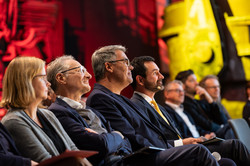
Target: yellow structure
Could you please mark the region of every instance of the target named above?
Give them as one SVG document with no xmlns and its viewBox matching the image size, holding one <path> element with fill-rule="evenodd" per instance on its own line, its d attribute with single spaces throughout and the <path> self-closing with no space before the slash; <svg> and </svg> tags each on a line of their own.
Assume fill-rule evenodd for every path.
<svg viewBox="0 0 250 166">
<path fill-rule="evenodd" d="M 185 0 L 173 3 L 166 7 L 164 17 L 165 22 L 163 27 L 158 36 L 165 39 L 168 49 L 168 56 L 170 60 L 169 70 L 171 79 L 173 80 L 178 72 L 188 69 L 193 69 L 197 77 L 198 81 L 203 77 L 209 74 L 218 75 L 223 67 L 223 55 L 220 36 L 214 15 L 210 0 Z M 250 29 L 249 27 L 250 23 L 250 0 L 228 0 L 228 3 L 233 15 L 229 16 L 226 12 L 224 15 L 227 26 L 235 42 L 238 54 L 241 58 L 245 73 L 246 80 L 250 80 L 250 39 L 249 35 Z M 233 118 L 241 118 L 242 110 L 244 102 L 234 101 L 230 101 L 223 99 L 222 101 Z"/>
</svg>

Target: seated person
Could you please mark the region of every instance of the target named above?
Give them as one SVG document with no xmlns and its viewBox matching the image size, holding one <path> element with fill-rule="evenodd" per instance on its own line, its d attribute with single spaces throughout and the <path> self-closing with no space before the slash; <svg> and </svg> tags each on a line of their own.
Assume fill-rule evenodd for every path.
<svg viewBox="0 0 250 166">
<path fill-rule="evenodd" d="M 222 104 L 220 100 L 221 100 L 220 91 L 221 90 L 219 80 L 217 76 L 213 75 L 208 75 L 203 78 L 202 79 L 199 84 L 202 87 L 206 90 L 213 100 L 215 102 L 216 102 L 220 109 L 222 113 L 222 120 L 224 124 L 228 122 L 226 121 L 231 118 L 228 112 L 224 106 Z"/>
<path fill-rule="evenodd" d="M 184 137 L 179 131 L 166 110 L 160 105 L 155 102 L 154 97 L 155 93 L 163 88 L 162 79 L 163 81 L 163 76 L 160 72 L 160 70 L 154 61 L 154 58 L 147 56 L 141 56 L 139 57 L 135 57 L 131 63 L 134 68 L 132 71 L 133 80 L 136 80 L 131 84 L 135 91 L 131 99 L 131 101 L 140 106 L 141 110 L 141 114 L 149 119 L 156 126 L 169 141 L 173 146 L 177 146 L 191 144 L 196 144 L 203 141 L 202 137 L 195 138 L 189 137 Z M 220 153 L 222 157 L 230 158 L 234 160 L 240 165 L 245 164 L 246 162 L 250 163 L 249 153 L 244 153 L 248 151 L 245 146 L 241 142 L 237 140 L 224 140 L 226 141 L 221 141 L 214 144 L 208 144 L 205 146 L 209 149 L 211 153 L 215 151 Z M 180 96 L 184 97 L 184 92 L 178 94 L 173 91 L 172 95 L 177 94 Z M 210 133 L 207 137 L 209 139 L 215 135 Z M 238 145 L 242 147 L 242 149 L 237 149 Z M 242 154 L 241 157 L 237 156 L 238 153 Z"/>
<path fill-rule="evenodd" d="M 43 100 L 47 98 L 48 88 L 51 84 L 47 81 L 45 69 L 45 63 L 43 60 L 33 57 L 17 57 L 11 61 L 7 68 L 3 81 L 3 91 L 1 105 L 2 106 L 8 109 L 7 114 L 3 117 L 2 122 L 12 136 L 21 155 L 37 162 L 40 162 L 55 156 L 59 155 L 66 150 L 78 150 L 65 131 L 53 113 L 48 110 L 38 108 L 38 106 Z M 92 165 L 85 159 L 81 160 L 81 163 L 88 165 Z"/>
<path fill-rule="evenodd" d="M 243 109 L 243 117 L 248 123 L 250 127 L 250 82 L 248 82 L 246 86 L 247 101 Z"/>
<path fill-rule="evenodd" d="M 220 110 L 218 106 L 213 100 L 206 90 L 198 85 L 197 79 L 193 71 L 191 70 L 187 70 L 185 71 L 179 72 L 176 77 L 176 80 L 180 80 L 183 84 L 183 88 L 185 92 L 185 97 L 183 105 L 184 105 L 185 109 L 192 117 L 197 125 L 198 125 L 204 129 L 210 131 L 215 132 L 215 134 L 219 137 L 227 139 L 235 138 L 234 134 L 231 128 L 228 123 L 224 120 L 223 116 L 225 116 Z M 195 94 L 199 95 L 200 99 L 202 99 L 203 100 L 199 100 L 195 99 Z"/>
<path fill-rule="evenodd" d="M 89 161 L 94 165 L 104 164 L 105 165 L 113 165 L 112 162 L 121 162 L 121 155 L 131 154 L 131 147 L 129 142 L 120 132 L 112 130 L 109 125 L 109 124 L 102 115 L 98 112 L 89 107 L 86 107 L 85 103 L 81 100 L 81 96 L 89 92 L 91 88 L 89 84 L 89 79 L 91 79 L 91 76 L 82 65 L 71 56 L 63 56 L 56 59 L 50 63 L 47 67 L 47 78 L 51 83 L 51 87 L 54 89 L 57 96 L 56 101 L 50 105 L 49 109 L 55 114 L 61 123 L 65 130 L 79 149 L 88 150 L 94 150 L 99 152 L 99 154 L 89 158 Z"/>
<path fill-rule="evenodd" d="M 15 144 L 12 138 L 8 132 L 2 124 L 1 122 L 0 124 L 0 165 L 17 166 L 34 166 L 38 164 L 38 163 L 35 162 L 30 160 L 30 159 L 22 157 L 17 149 Z"/>
<path fill-rule="evenodd" d="M 141 114 L 142 110 L 134 104 L 127 98 L 121 95 L 121 91 L 133 81 L 131 71 L 133 69 L 125 53 L 126 50 L 123 46 L 117 45 L 103 47 L 95 51 L 92 56 L 92 65 L 97 83 L 95 85 L 93 90 L 87 99 L 87 105 L 99 111 L 110 123 L 113 128 L 119 131 L 130 140 L 133 150 L 136 150 L 148 146 L 155 146 L 167 149 L 156 154 L 154 165 L 199 165 L 198 162 L 202 165 L 211 165 L 210 155 L 207 156 L 208 158 L 204 160 L 204 146 L 198 145 L 186 145 L 178 147 L 172 147 L 168 142 L 168 140 L 156 126 L 151 123 L 149 119 Z M 197 152 L 196 148 L 200 149 L 198 154 Z M 214 164 L 218 166 L 218 163 Z"/>
<path fill-rule="evenodd" d="M 184 101 L 184 91 L 182 85 L 183 85 L 181 81 L 175 80 L 171 82 L 170 82 L 165 86 L 164 91 L 165 102 L 164 107 L 174 121 L 176 125 L 176 126 L 181 133 L 181 135 L 185 138 L 190 137 L 194 137 L 196 138 L 201 136 L 202 134 L 206 139 L 210 139 L 216 136 L 214 132 L 209 132 L 211 131 L 204 130 L 200 127 L 196 125 L 191 115 L 186 111 L 185 110 L 182 104 Z"/>
</svg>

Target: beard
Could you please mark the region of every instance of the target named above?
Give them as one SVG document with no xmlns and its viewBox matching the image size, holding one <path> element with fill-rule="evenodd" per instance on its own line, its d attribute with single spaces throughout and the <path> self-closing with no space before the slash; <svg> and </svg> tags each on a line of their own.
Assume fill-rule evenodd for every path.
<svg viewBox="0 0 250 166">
<path fill-rule="evenodd" d="M 159 81 L 158 80 L 156 84 L 154 84 L 147 82 L 144 83 L 145 89 L 147 89 L 153 92 L 157 92 L 164 89 L 164 88 L 162 84 L 162 80 Z"/>
<path fill-rule="evenodd" d="M 185 89 L 185 93 L 195 96 L 196 94 L 196 90 L 194 89 L 192 89 L 186 86 Z"/>
</svg>

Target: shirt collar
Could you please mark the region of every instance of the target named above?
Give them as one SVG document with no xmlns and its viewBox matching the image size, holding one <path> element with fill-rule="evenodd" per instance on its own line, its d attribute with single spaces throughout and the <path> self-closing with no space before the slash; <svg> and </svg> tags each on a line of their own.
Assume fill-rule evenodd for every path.
<svg viewBox="0 0 250 166">
<path fill-rule="evenodd" d="M 170 102 L 166 101 L 165 100 L 165 104 L 169 105 L 170 107 L 174 109 L 174 110 L 179 109 L 181 108 L 183 111 L 183 105 L 180 105 L 180 106 Z"/>
<path fill-rule="evenodd" d="M 134 93 L 139 95 L 143 97 L 147 102 L 151 104 L 151 101 L 155 99 L 153 98 L 154 99 L 151 98 L 147 95 L 143 93 L 136 91 L 134 91 Z"/>
<path fill-rule="evenodd" d="M 62 96 L 58 95 L 57 97 L 61 99 L 67 103 L 67 104 L 73 108 L 78 109 L 85 109 L 86 107 L 86 106 L 85 102 L 82 101 L 78 102 L 67 97 Z"/>
</svg>

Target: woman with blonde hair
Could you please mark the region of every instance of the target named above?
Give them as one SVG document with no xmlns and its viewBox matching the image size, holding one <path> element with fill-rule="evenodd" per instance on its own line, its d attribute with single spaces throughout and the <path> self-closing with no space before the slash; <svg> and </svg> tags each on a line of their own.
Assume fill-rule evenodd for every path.
<svg viewBox="0 0 250 166">
<path fill-rule="evenodd" d="M 74 143 L 71 140 L 53 113 L 46 109 L 39 108 L 39 106 L 43 100 L 47 98 L 48 88 L 50 84 L 47 80 L 45 69 L 45 63 L 43 60 L 33 57 L 17 57 L 10 62 L 5 73 L 3 83 L 3 89 L 1 105 L 9 110 L 2 120 L 3 125 L 8 129 L 14 140 L 18 149 L 23 156 L 35 161 L 40 162 L 44 160 L 60 154 L 66 150 L 78 150 Z M 84 160 L 86 165 L 90 164 L 85 158 Z"/>
</svg>

